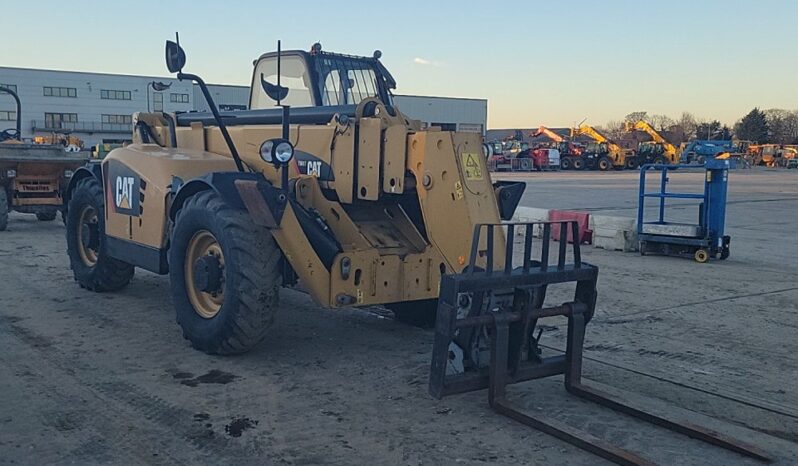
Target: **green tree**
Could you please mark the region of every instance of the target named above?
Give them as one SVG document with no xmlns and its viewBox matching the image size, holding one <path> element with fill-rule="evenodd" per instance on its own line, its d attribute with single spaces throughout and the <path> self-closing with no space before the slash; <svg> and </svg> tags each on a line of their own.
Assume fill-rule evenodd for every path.
<svg viewBox="0 0 798 466">
<path fill-rule="evenodd" d="M 717 120 L 712 120 L 714 121 L 701 123 L 696 126 L 695 134 L 696 139 L 705 140 L 731 140 L 731 129 L 727 126 L 723 125 Z"/>
<path fill-rule="evenodd" d="M 760 143 L 766 143 L 769 139 L 767 119 L 765 113 L 755 108 L 741 119 L 735 126 L 734 132 L 739 140 L 748 140 Z"/>
</svg>

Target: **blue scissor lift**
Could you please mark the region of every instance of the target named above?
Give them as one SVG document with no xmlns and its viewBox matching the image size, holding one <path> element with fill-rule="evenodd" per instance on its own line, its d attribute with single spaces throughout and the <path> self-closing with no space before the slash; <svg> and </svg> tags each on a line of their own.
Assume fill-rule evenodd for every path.
<svg viewBox="0 0 798 466">
<path fill-rule="evenodd" d="M 716 257 L 722 260 L 729 256 L 730 236 L 724 235 L 728 177 L 730 164 L 728 160 L 709 159 L 704 165 L 674 165 L 648 164 L 641 166 L 640 173 L 639 203 L 637 228 L 641 255 L 656 254 L 691 257 L 702 263 Z M 693 172 L 694 168 L 705 170 L 703 193 L 675 193 L 667 191 L 668 181 L 674 170 Z M 698 224 L 670 222 L 666 221 L 666 199 L 689 199 L 698 201 Z M 657 221 L 644 221 L 645 201 L 650 198 L 659 199 L 659 211 Z M 655 192 L 646 192 L 646 174 L 650 171 L 660 171 L 659 191 Z"/>
</svg>

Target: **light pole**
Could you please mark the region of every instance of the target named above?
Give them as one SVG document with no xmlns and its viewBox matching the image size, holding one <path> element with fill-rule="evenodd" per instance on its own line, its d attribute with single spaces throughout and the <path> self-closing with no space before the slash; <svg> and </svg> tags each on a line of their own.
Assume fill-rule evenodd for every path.
<svg viewBox="0 0 798 466">
<path fill-rule="evenodd" d="M 150 104 L 150 88 L 157 92 L 161 92 L 170 88 L 172 83 L 155 82 L 154 80 L 147 83 L 147 105 L 148 113 L 152 112 L 151 111 Z"/>
</svg>

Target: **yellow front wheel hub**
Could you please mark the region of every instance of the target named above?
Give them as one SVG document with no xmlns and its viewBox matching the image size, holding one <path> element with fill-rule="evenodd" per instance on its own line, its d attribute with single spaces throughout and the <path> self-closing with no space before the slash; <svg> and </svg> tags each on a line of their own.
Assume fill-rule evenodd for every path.
<svg viewBox="0 0 798 466">
<path fill-rule="evenodd" d="M 202 317 L 208 319 L 215 317 L 221 309 L 224 298 L 225 279 L 224 274 L 225 261 L 221 246 L 213 234 L 206 230 L 200 230 L 194 234 L 188 243 L 184 265 L 185 286 L 189 300 L 196 313 Z"/>
<path fill-rule="evenodd" d="M 82 208 L 78 219 L 77 230 L 77 238 L 78 252 L 82 262 L 88 267 L 94 267 L 97 263 L 98 259 L 99 241 L 99 221 L 96 209 L 90 205 L 87 205 Z"/>
</svg>

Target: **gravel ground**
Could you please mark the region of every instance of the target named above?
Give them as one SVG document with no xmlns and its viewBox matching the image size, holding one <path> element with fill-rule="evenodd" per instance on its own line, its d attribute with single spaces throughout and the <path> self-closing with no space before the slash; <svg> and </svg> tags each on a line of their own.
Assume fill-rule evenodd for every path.
<svg viewBox="0 0 798 466">
<path fill-rule="evenodd" d="M 426 391 L 432 332 L 395 323 L 387 310 L 320 310 L 303 294 L 288 290 L 281 295 L 282 311 L 267 341 L 255 351 L 239 357 L 211 357 L 192 350 L 181 337 L 169 299 L 167 278 L 139 271 L 129 287 L 117 293 L 92 294 L 74 284 L 66 257 L 63 225 L 57 222 L 37 222 L 33 216 L 13 215 L 7 232 L 0 232 L 0 435 L 0 464 L 186 464 L 209 463 L 266 464 L 605 464 L 597 457 L 491 412 L 484 391 L 433 400 Z M 747 170 L 732 173 L 728 223 L 733 255 L 728 261 L 699 264 L 689 260 L 583 249 L 584 259 L 600 267 L 598 312 L 587 330 L 585 375 L 595 381 L 651 398 L 650 406 L 747 440 L 769 451 L 779 464 L 798 464 L 798 340 L 798 271 L 794 233 L 798 225 L 798 171 Z M 758 463 L 570 397 L 564 392 L 560 377 L 514 385 L 510 398 L 529 411 L 541 411 L 663 464 L 725 465 Z M 532 173 L 522 205 L 553 208 L 587 208 L 591 211 L 635 215 L 637 181 L 635 173 Z M 562 348 L 565 325 L 553 318 L 540 342 L 552 348 Z M 551 292 L 553 303 L 567 299 L 565 289 Z M 682 207 L 675 215 L 693 215 Z"/>
</svg>

